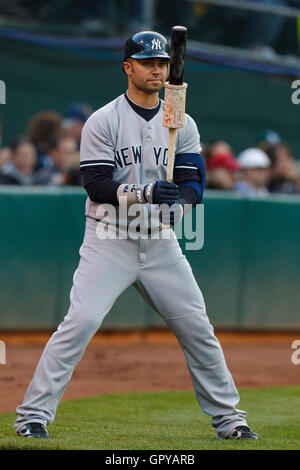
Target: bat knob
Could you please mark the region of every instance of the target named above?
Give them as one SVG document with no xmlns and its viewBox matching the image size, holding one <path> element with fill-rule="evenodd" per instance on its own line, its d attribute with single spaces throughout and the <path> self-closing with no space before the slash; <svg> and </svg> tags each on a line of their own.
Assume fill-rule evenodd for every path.
<svg viewBox="0 0 300 470">
<path fill-rule="evenodd" d="M 186 32 L 187 30 L 188 29 L 184 26 L 174 26 L 172 29 L 172 31 L 177 30 L 175 31 Z"/>
</svg>

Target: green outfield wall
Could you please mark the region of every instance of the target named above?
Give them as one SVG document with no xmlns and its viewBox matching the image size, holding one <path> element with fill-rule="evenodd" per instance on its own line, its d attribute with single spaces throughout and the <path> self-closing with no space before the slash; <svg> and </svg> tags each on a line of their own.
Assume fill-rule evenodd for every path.
<svg viewBox="0 0 300 470">
<path fill-rule="evenodd" d="M 204 201 L 204 247 L 199 250 L 186 250 L 186 238 L 179 242 L 192 267 L 195 276 L 204 296 L 209 317 L 214 326 L 218 328 L 263 329 L 299 329 L 300 271 L 300 197 L 279 197 L 273 196 L 257 199 L 247 199 L 234 194 L 206 190 Z M 0 330 L 55 329 L 67 313 L 73 275 L 79 260 L 79 250 L 84 232 L 84 218 L 85 192 L 80 188 L 34 188 L 0 187 L 0 218 L 1 222 L 0 237 Z M 161 327 L 165 325 L 161 319 L 145 302 L 132 286 L 117 301 L 105 319 L 102 327 L 108 329 L 122 329 L 152 327 Z"/>
</svg>

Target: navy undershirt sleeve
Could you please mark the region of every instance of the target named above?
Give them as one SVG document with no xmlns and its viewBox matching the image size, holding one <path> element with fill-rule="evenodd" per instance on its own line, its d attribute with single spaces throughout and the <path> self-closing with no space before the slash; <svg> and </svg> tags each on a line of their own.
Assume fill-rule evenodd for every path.
<svg viewBox="0 0 300 470">
<path fill-rule="evenodd" d="M 112 180 L 112 176 L 114 168 L 111 166 L 106 166 L 89 166 L 81 169 L 83 177 L 83 185 L 87 192 L 89 197 L 93 202 L 100 203 L 109 203 L 114 205 L 118 205 L 117 190 L 120 184 Z"/>
</svg>

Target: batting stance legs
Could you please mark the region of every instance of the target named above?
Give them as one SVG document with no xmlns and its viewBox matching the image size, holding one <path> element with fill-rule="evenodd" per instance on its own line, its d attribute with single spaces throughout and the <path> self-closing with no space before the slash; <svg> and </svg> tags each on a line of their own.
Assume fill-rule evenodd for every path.
<svg viewBox="0 0 300 470">
<path fill-rule="evenodd" d="M 96 221 L 87 217 L 85 237 L 80 252 L 80 262 L 74 276 L 70 299 L 71 303 L 68 314 L 47 343 L 22 404 L 17 409 L 18 417 L 14 424 L 17 432 L 28 422 L 38 422 L 47 425 L 53 422 L 59 402 L 76 366 L 82 357 L 87 345 L 120 294 L 128 287 L 133 284 L 148 302 L 164 319 L 176 336 L 183 350 L 191 376 L 197 399 L 203 411 L 212 417 L 212 424 L 220 437 L 225 437 L 236 425 L 246 425 L 246 412 L 236 409 L 239 396 L 225 361 L 221 347 L 206 314 L 203 296 L 194 278 L 189 264 L 183 255 L 173 232 L 171 232 L 171 240 L 130 240 L 98 240 L 96 233 Z"/>
<path fill-rule="evenodd" d="M 207 316 L 203 296 L 196 282 L 189 264 L 182 253 L 174 236 L 173 240 L 166 240 L 168 244 L 165 248 L 161 245 L 162 250 L 159 256 L 154 256 L 156 249 L 154 241 L 141 241 L 140 252 L 145 251 L 145 263 L 139 273 L 137 288 L 151 307 L 155 309 L 164 319 L 177 338 L 184 353 L 198 402 L 204 412 L 213 417 L 212 424 L 216 430 L 219 437 L 224 438 L 235 426 L 246 425 L 246 412 L 235 408 L 240 399 L 231 375 L 227 367 L 221 347 Z"/>
</svg>

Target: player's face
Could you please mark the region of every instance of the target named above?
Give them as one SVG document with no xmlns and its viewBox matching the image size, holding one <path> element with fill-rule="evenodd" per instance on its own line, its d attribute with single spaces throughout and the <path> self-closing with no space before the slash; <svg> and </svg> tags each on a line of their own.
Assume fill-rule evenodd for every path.
<svg viewBox="0 0 300 470">
<path fill-rule="evenodd" d="M 149 94 L 155 93 L 161 90 L 164 85 L 168 75 L 169 60 L 160 58 L 155 58 L 151 59 L 141 59 L 139 60 L 131 59 L 127 62 L 125 62 L 125 70 L 128 76 L 130 81 L 134 87 L 143 92 Z"/>
</svg>

